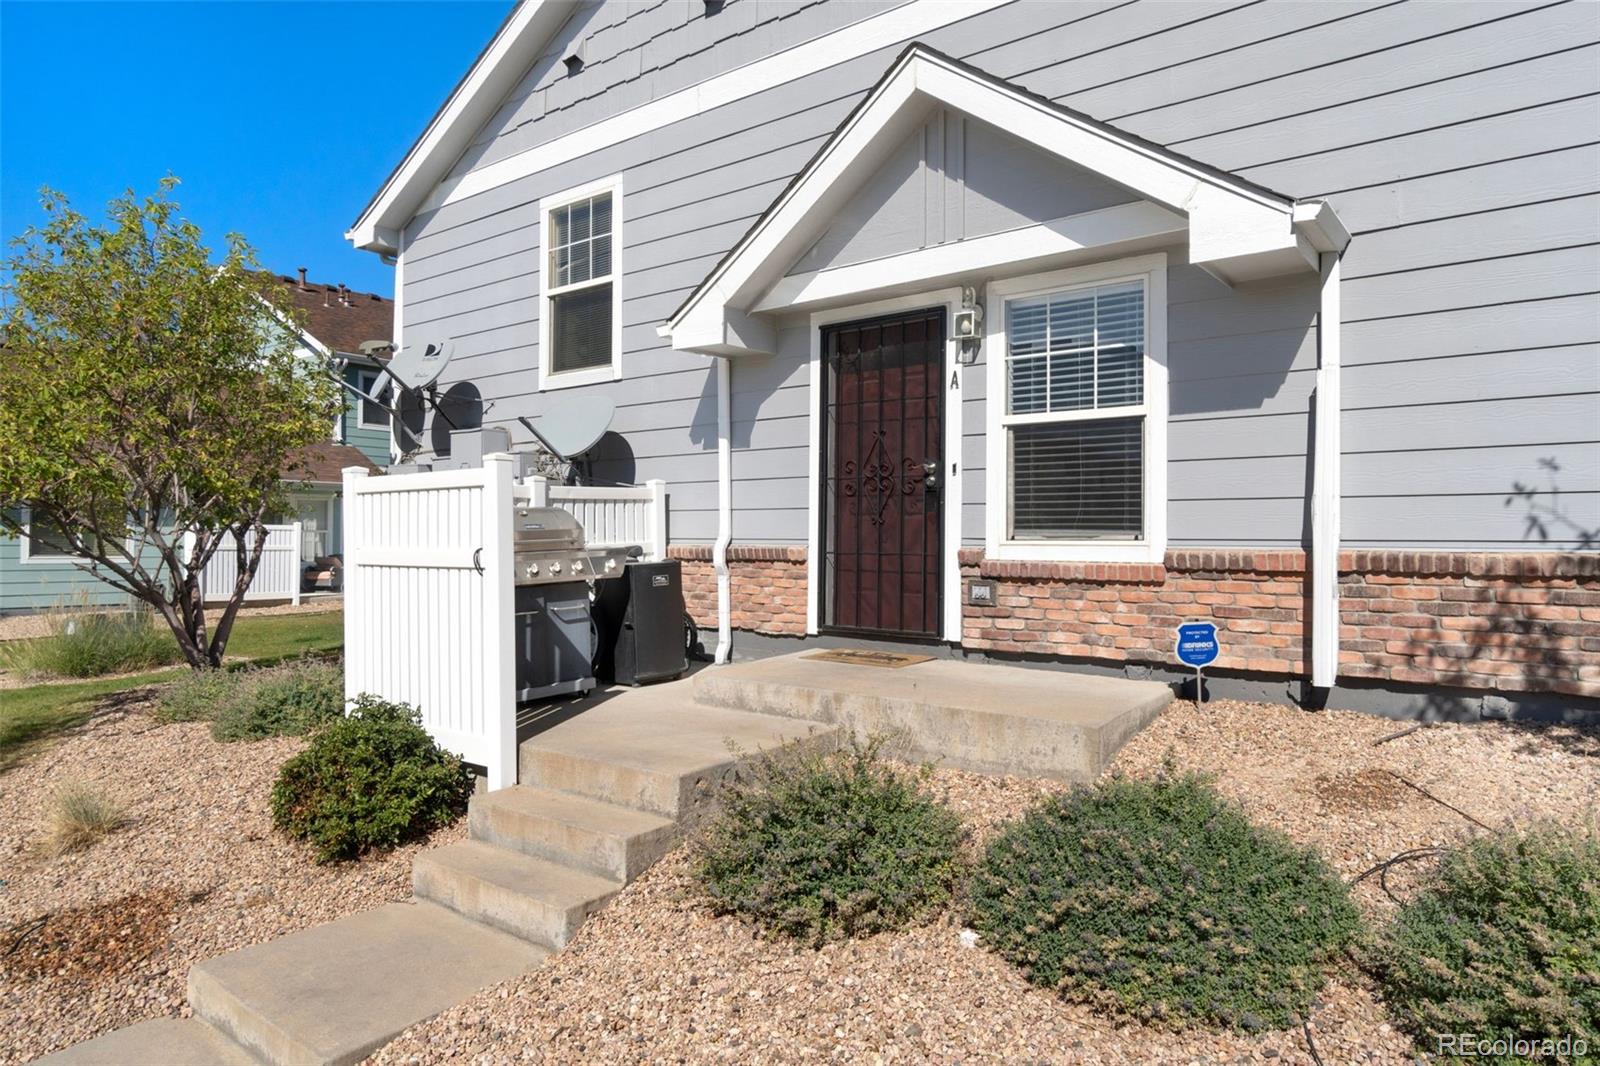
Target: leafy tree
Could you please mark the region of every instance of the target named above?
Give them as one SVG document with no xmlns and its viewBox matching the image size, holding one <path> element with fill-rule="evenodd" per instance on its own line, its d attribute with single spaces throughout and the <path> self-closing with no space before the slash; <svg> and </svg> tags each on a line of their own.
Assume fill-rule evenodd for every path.
<svg viewBox="0 0 1600 1066">
<path fill-rule="evenodd" d="M 191 667 L 220 666 L 238 608 L 262 560 L 265 518 L 286 504 L 281 478 L 295 474 L 295 452 L 326 437 L 339 407 L 338 388 L 322 366 L 297 356 L 290 309 L 252 273 L 254 254 L 242 237 L 229 233 L 219 266 L 169 193 L 178 181 L 169 177 L 147 198 L 129 192 L 109 204 L 106 224 L 93 224 L 50 189 L 41 194 L 48 221 L 14 241 L 0 298 L 0 529 L 20 535 L 20 506 L 87 562 L 97 576 L 157 610 L 167 622 Z M 236 553 L 238 579 L 214 626 L 209 626 L 199 578 L 216 551 Z"/>
</svg>

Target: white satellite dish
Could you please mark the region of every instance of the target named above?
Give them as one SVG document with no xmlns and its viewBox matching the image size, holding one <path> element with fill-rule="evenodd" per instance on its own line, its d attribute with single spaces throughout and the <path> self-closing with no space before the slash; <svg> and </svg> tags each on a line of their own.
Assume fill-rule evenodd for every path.
<svg viewBox="0 0 1600 1066">
<path fill-rule="evenodd" d="M 439 378 L 449 363 L 453 352 L 452 342 L 447 340 L 405 347 L 386 366 L 387 373 L 406 391 L 418 391 L 433 385 Z"/>
<path fill-rule="evenodd" d="M 563 461 L 571 462 L 590 450 L 608 430 L 615 415 L 615 402 L 603 396 L 578 394 L 561 402 L 536 422 L 524 417 L 519 419 L 551 454 Z"/>
</svg>

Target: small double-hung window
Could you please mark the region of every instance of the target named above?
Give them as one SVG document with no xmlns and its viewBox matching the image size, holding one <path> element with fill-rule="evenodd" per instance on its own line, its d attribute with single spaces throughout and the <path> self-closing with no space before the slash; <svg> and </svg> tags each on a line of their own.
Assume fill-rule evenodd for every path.
<svg viewBox="0 0 1600 1066">
<path fill-rule="evenodd" d="M 613 179 L 543 201 L 544 241 L 541 365 L 541 387 L 548 388 L 590 383 L 620 376 L 620 313 L 619 271 L 621 186 L 619 180 Z"/>
<path fill-rule="evenodd" d="M 1001 476 L 990 538 L 1001 553 L 1017 558 L 1142 559 L 1165 548 L 1164 428 L 1164 353 L 1152 360 L 1152 342 L 1164 346 L 1164 327 L 1152 338 L 1152 278 L 1160 275 L 1123 276 L 1099 282 L 1046 289 L 1001 283 L 1004 347 L 996 383 L 1003 393 L 997 408 L 995 472 Z"/>
</svg>

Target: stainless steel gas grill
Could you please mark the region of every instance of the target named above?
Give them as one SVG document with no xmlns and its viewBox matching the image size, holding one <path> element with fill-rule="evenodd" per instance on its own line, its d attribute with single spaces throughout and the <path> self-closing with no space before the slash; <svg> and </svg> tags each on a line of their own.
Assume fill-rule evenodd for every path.
<svg viewBox="0 0 1600 1066">
<path fill-rule="evenodd" d="M 588 581 L 621 576 L 633 548 L 592 549 L 586 546 L 583 527 L 573 515 L 557 507 L 516 507 L 513 517 L 513 560 L 518 701 L 586 692 L 595 686 L 592 670 L 594 639 Z"/>
</svg>

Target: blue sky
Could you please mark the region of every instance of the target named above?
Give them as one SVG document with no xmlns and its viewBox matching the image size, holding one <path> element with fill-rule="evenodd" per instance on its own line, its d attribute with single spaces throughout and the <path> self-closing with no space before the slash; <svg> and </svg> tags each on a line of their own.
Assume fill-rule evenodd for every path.
<svg viewBox="0 0 1600 1066">
<path fill-rule="evenodd" d="M 489 39 L 511 2 L 333 2 L 32 3 L 0 0 L 0 233 L 7 241 L 41 220 L 36 191 L 44 184 L 66 193 L 78 210 L 99 219 L 106 201 L 129 186 L 146 193 L 169 171 L 183 180 L 176 196 L 215 249 L 230 229 L 245 234 L 266 268 L 285 274 L 305 265 L 313 279 L 390 295 L 393 270 L 343 241 L 344 232 Z"/>
</svg>

